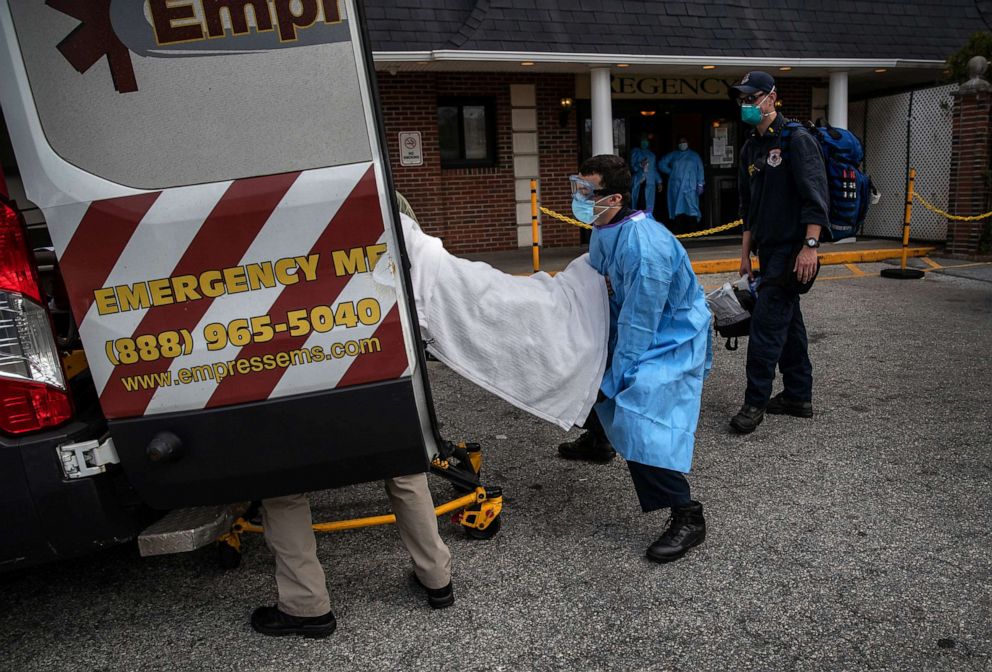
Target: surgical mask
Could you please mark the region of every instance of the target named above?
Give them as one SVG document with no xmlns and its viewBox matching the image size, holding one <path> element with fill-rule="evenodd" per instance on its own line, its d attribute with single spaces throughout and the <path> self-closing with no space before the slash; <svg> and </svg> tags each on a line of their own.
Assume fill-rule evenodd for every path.
<svg viewBox="0 0 992 672">
<path fill-rule="evenodd" d="M 572 211 L 576 219 L 586 224 L 592 225 L 599 216 L 609 208 L 603 208 L 598 214 L 594 211 L 598 207 L 604 207 L 598 205 L 600 201 L 607 199 L 609 196 L 600 199 L 596 201 L 592 201 L 585 198 L 579 194 L 574 194 L 572 202 Z"/>
<path fill-rule="evenodd" d="M 646 150 L 649 148 L 650 144 L 648 140 L 642 140 L 640 144 L 641 148 Z"/>
<path fill-rule="evenodd" d="M 761 113 L 760 105 L 768 98 L 769 93 L 757 103 L 749 105 L 741 105 L 741 117 L 743 122 L 753 126 L 759 125 L 764 117 L 769 115 Z"/>
<path fill-rule="evenodd" d="M 677 148 L 681 151 L 686 151 L 688 148 L 688 144 L 686 143 L 679 143 Z"/>
</svg>

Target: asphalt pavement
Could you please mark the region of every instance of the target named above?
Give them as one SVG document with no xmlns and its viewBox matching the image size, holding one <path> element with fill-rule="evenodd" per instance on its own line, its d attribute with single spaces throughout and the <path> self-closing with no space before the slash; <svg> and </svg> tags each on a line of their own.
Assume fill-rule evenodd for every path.
<svg viewBox="0 0 992 672">
<path fill-rule="evenodd" d="M 693 495 L 705 504 L 707 542 L 676 563 L 663 566 L 646 561 L 642 553 L 666 525 L 663 513 L 641 515 L 622 459 L 601 467 L 556 459 L 555 445 L 574 436 L 527 415 L 433 363 L 428 367 L 444 436 L 483 444 L 485 479 L 506 493 L 502 530 L 494 539 L 474 542 L 444 518 L 441 533 L 454 552 L 455 607 L 434 613 L 408 581 L 409 562 L 394 528 L 376 528 L 319 536 L 318 547 L 327 575 L 339 630 L 327 640 L 264 637 L 251 632 L 247 618 L 254 607 L 275 602 L 272 558 L 258 535 L 245 537 L 242 567 L 224 572 L 209 550 L 141 560 L 132 544 L 93 556 L 0 577 L 0 670 L 76 670 L 992 670 L 992 386 L 992 271 L 931 271 L 923 280 L 903 281 L 878 278 L 881 263 L 828 270 L 803 302 L 814 364 L 816 416 L 810 421 L 771 415 L 750 437 L 731 435 L 726 422 L 742 402 L 745 348 L 728 353 L 718 341 L 714 369 L 706 384 L 692 475 Z M 330 519 L 384 512 L 388 503 L 380 483 L 314 494 L 315 518 Z M 431 479 L 437 501 L 451 495 L 447 484 Z M 705 276 L 711 287 L 726 277 Z"/>
</svg>

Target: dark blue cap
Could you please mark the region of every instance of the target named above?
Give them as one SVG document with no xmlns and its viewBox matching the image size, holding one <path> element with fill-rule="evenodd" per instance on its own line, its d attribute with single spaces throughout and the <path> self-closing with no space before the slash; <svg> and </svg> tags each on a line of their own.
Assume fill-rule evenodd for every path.
<svg viewBox="0 0 992 672">
<path fill-rule="evenodd" d="M 729 93 L 732 98 L 737 98 L 740 94 L 749 95 L 760 92 L 770 93 L 775 86 L 775 82 L 772 76 L 765 72 L 761 71 L 753 71 L 746 74 L 739 83 L 730 87 Z"/>
</svg>

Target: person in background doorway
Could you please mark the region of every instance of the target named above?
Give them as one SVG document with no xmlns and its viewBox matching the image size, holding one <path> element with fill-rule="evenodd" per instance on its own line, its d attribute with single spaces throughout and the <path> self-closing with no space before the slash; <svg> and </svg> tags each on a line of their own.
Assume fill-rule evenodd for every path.
<svg viewBox="0 0 992 672">
<path fill-rule="evenodd" d="M 642 136 L 639 146 L 632 151 L 631 158 L 632 185 L 631 190 L 631 207 L 637 209 L 641 192 L 643 191 L 645 198 L 645 211 L 650 214 L 654 211 L 656 193 L 660 186 L 660 176 L 657 170 L 655 154 L 649 149 L 650 142 L 647 136 Z"/>
<path fill-rule="evenodd" d="M 669 153 L 660 159 L 658 163 L 659 172 L 667 176 L 667 200 L 669 215 L 669 225 L 677 232 L 681 233 L 697 224 L 701 216 L 699 205 L 699 198 L 704 190 L 705 183 L 703 162 L 698 153 L 690 149 L 686 138 L 681 136 L 676 150 Z"/>
</svg>

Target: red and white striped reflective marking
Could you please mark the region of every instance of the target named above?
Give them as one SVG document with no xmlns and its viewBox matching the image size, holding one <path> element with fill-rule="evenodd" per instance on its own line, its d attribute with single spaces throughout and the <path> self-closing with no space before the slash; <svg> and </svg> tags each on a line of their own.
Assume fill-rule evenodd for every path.
<svg viewBox="0 0 992 672">
<path fill-rule="evenodd" d="M 336 276 L 330 253 L 387 242 L 373 165 L 366 163 L 171 189 L 92 202 L 76 223 L 54 211 L 48 215 L 55 239 L 67 240 L 60 261 L 105 415 L 114 418 L 215 407 L 400 377 L 408 373 L 409 365 L 395 290 L 374 283 L 371 272 Z M 316 280 L 102 316 L 95 307 L 93 291 L 101 287 L 130 284 L 307 254 L 321 255 Z M 205 325 L 269 314 L 274 324 L 286 321 L 286 311 L 364 298 L 377 299 L 382 317 L 376 324 L 299 337 L 279 332 L 270 341 L 208 352 L 202 336 Z M 125 388 L 124 378 L 170 373 L 175 381 L 181 369 L 317 346 L 328 348 L 345 339 L 357 341 L 375 337 L 381 347 L 371 352 L 330 359 L 326 362 L 277 368 L 211 380 L 132 390 Z M 103 353 L 108 340 L 187 329 L 196 343 L 191 354 L 114 366 Z"/>
</svg>

